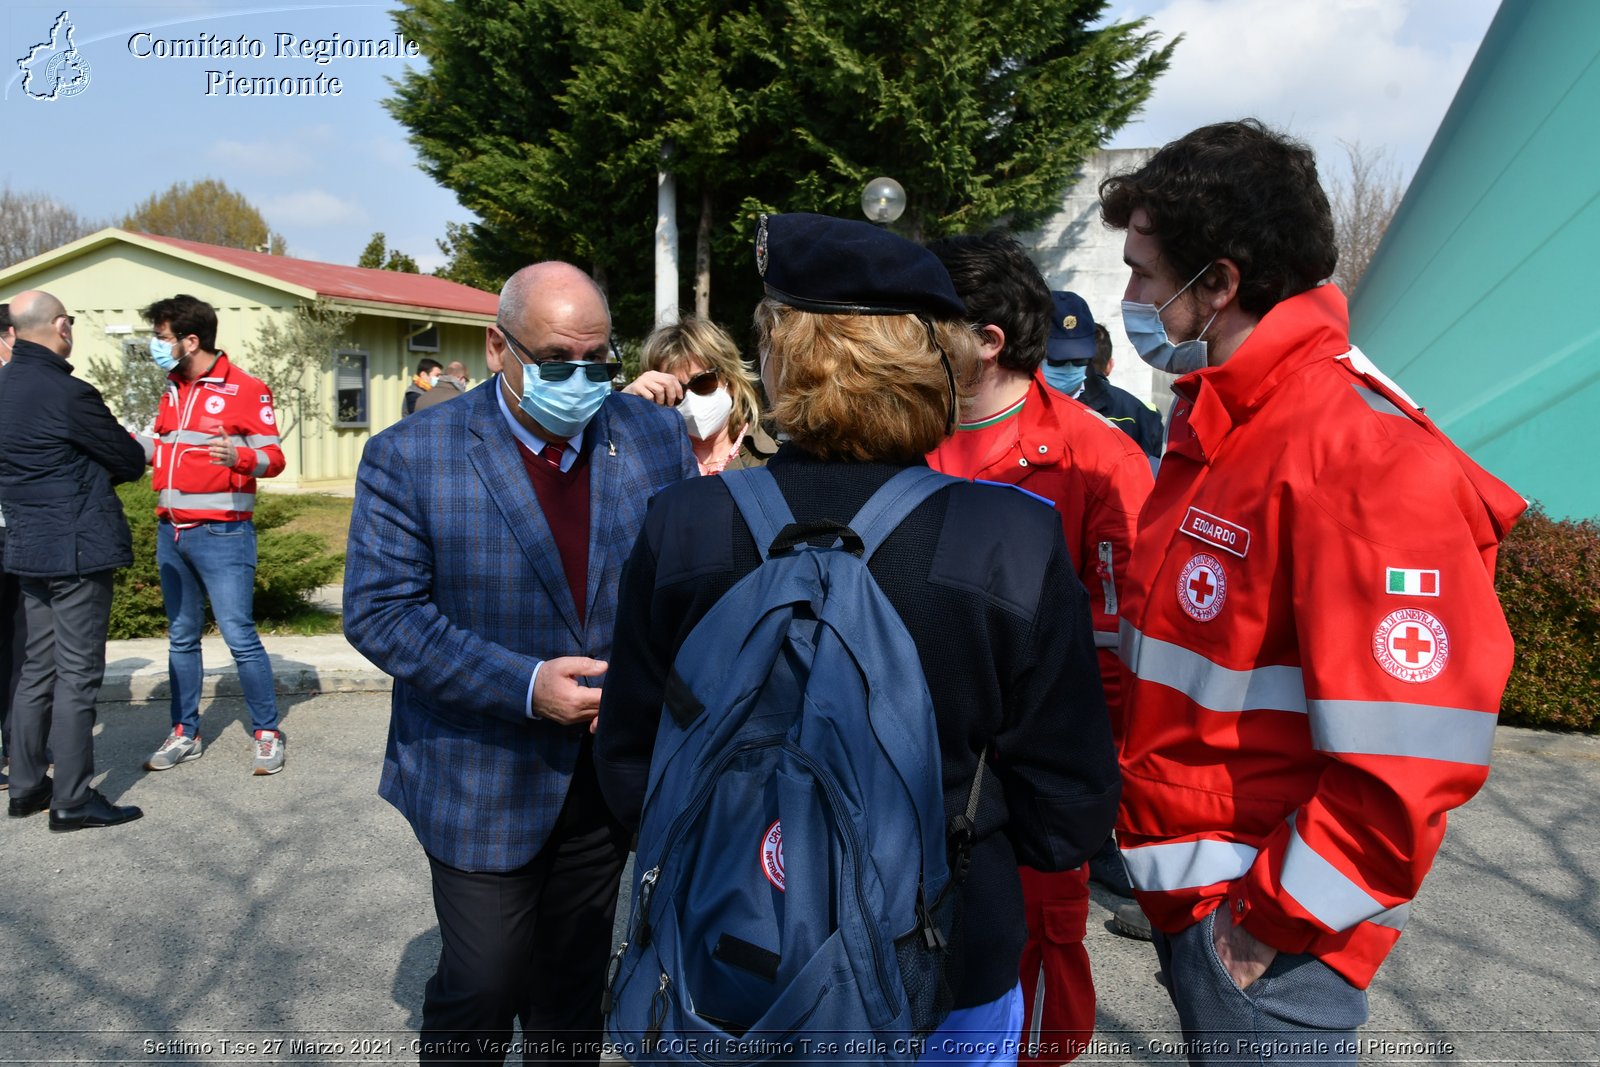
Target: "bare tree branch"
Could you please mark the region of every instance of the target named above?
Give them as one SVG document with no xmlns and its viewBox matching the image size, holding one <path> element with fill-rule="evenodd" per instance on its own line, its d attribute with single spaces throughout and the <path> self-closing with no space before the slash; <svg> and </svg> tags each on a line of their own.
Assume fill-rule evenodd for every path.
<svg viewBox="0 0 1600 1067">
<path fill-rule="evenodd" d="M 1402 199 L 1405 187 L 1386 149 L 1367 150 L 1358 142 L 1339 141 L 1346 155 L 1347 171 L 1332 178 L 1331 204 L 1339 253 L 1338 264 L 1333 279 L 1347 294 L 1352 294 L 1366 271 Z"/>
</svg>

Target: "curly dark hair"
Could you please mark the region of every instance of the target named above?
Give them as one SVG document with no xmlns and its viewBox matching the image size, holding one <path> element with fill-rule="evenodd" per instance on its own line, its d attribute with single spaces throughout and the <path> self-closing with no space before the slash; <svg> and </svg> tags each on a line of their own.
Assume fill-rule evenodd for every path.
<svg viewBox="0 0 1600 1067">
<path fill-rule="evenodd" d="M 938 239 L 926 246 L 946 267 L 958 294 L 966 305 L 968 320 L 976 325 L 991 324 L 1003 330 L 1006 340 L 997 360 L 1000 366 L 1032 375 L 1044 358 L 1054 306 L 1049 287 L 1016 238 L 1001 229 L 981 235 L 959 235 Z"/>
<path fill-rule="evenodd" d="M 1150 219 L 1145 233 L 1155 236 L 1175 274 L 1187 280 L 1215 260 L 1230 258 L 1240 269 L 1239 307 L 1259 318 L 1283 300 L 1314 287 L 1332 274 L 1338 258 L 1332 216 L 1311 149 L 1252 118 L 1202 127 L 1164 146 L 1139 169 L 1107 178 L 1099 186 L 1102 219 L 1111 228 L 1127 230 L 1134 212 L 1142 207 Z M 1201 284 L 1214 284 L 1209 274 Z"/>
<path fill-rule="evenodd" d="M 155 328 L 166 324 L 178 339 L 194 334 L 197 338 L 201 349 L 207 352 L 215 352 L 217 324 L 217 316 L 214 308 L 209 304 L 189 295 L 182 294 L 152 303 L 138 313 Z"/>
</svg>

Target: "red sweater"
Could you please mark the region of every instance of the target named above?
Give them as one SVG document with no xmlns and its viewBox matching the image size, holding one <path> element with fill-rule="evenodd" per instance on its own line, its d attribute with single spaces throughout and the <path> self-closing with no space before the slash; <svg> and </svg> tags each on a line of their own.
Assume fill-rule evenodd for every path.
<svg viewBox="0 0 1600 1067">
<path fill-rule="evenodd" d="M 569 470 L 563 472 L 519 442 L 519 451 L 542 512 L 555 540 L 580 623 L 584 622 L 586 610 L 590 521 L 590 490 L 587 452 L 580 452 L 577 460 Z"/>
</svg>

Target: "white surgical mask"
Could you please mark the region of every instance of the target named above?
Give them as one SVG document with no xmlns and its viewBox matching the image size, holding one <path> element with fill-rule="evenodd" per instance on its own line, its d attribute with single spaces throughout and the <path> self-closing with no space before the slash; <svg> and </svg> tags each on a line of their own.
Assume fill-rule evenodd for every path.
<svg viewBox="0 0 1600 1067">
<path fill-rule="evenodd" d="M 687 392 L 678 409 L 685 422 L 690 437 L 702 441 L 713 437 L 727 425 L 734 404 L 727 387 L 719 386 L 713 393 L 703 396 Z"/>
<path fill-rule="evenodd" d="M 1215 311 L 1196 338 L 1175 344 L 1169 340 L 1160 314 L 1195 283 L 1211 267 L 1210 262 L 1159 308 L 1151 304 L 1124 300 L 1121 305 L 1124 328 L 1130 341 L 1142 360 L 1155 369 L 1175 375 L 1183 375 L 1206 367 L 1208 362 L 1207 342 L 1201 339 L 1220 313 Z"/>
</svg>

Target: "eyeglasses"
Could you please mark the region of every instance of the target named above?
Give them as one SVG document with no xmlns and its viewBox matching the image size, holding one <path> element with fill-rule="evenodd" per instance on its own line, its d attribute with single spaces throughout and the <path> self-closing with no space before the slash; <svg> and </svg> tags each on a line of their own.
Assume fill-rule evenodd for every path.
<svg viewBox="0 0 1600 1067">
<path fill-rule="evenodd" d="M 588 381 L 597 383 L 614 379 L 623 367 L 614 340 L 608 340 L 610 360 L 602 362 L 548 359 L 542 360 L 536 357 L 512 334 L 502 325 L 496 322 L 495 327 L 508 341 L 519 361 L 537 368 L 541 381 L 560 382 L 568 380 L 581 367 Z"/>
<path fill-rule="evenodd" d="M 70 327 L 75 324 L 75 316 L 64 314 L 55 317 L 54 321 L 58 321 L 61 319 L 65 319 Z"/>
<path fill-rule="evenodd" d="M 707 370 L 693 376 L 683 383 L 685 394 L 677 401 L 680 405 L 689 393 L 701 396 L 709 396 L 716 391 L 720 383 L 720 378 L 716 370 Z"/>
</svg>

